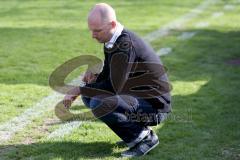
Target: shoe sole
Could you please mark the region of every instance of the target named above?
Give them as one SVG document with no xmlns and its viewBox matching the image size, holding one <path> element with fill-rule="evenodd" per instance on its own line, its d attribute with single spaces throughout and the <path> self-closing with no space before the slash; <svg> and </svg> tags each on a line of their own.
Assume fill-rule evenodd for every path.
<svg viewBox="0 0 240 160">
<path fill-rule="evenodd" d="M 159 141 L 157 141 L 157 143 L 152 146 L 149 150 L 145 152 L 142 156 L 146 155 L 146 154 L 156 147 L 159 143 Z"/>
<path fill-rule="evenodd" d="M 159 142 L 158 140 L 156 144 L 155 144 L 150 148 L 149 149 L 149 150 L 144 153 L 142 154 L 144 155 L 134 156 L 122 155 L 120 156 L 130 158 L 133 157 L 138 157 L 146 155 L 146 154 L 156 147 L 159 143 Z"/>
</svg>

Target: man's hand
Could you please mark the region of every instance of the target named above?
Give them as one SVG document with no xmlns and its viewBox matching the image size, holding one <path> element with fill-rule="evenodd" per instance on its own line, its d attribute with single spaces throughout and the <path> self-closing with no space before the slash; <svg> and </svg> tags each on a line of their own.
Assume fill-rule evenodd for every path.
<svg viewBox="0 0 240 160">
<path fill-rule="evenodd" d="M 70 107 L 73 102 L 80 94 L 80 89 L 81 88 L 78 87 L 74 88 L 68 92 L 66 96 L 64 98 L 63 103 L 65 107 L 66 108 L 68 108 L 66 109 L 70 108 Z"/>
<path fill-rule="evenodd" d="M 84 74 L 83 81 L 83 82 L 87 83 L 91 83 L 95 81 L 96 81 L 97 75 L 92 73 L 93 72 L 87 72 Z"/>
</svg>

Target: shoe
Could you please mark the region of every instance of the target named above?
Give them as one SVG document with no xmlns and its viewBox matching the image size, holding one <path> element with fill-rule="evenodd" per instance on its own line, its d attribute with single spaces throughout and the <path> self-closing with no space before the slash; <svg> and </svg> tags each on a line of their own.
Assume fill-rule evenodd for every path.
<svg viewBox="0 0 240 160">
<path fill-rule="evenodd" d="M 139 143 L 150 134 L 151 130 L 148 129 L 150 128 L 145 128 L 138 136 L 137 138 L 129 143 L 126 143 L 129 148 L 131 148 L 138 144 Z"/>
<path fill-rule="evenodd" d="M 123 154 L 120 154 L 124 157 L 134 157 L 143 156 L 145 155 L 150 151 L 156 147 L 159 143 L 159 141 L 157 135 L 151 130 L 150 134 L 146 137 L 139 143 L 133 147 L 121 153 Z"/>
<path fill-rule="evenodd" d="M 124 142 L 123 140 L 119 141 L 116 142 L 116 145 L 121 146 L 128 146 L 130 148 L 134 147 L 134 146 L 144 139 L 145 137 L 149 135 L 152 129 L 150 127 L 146 127 L 140 134 L 138 138 L 137 138 L 133 141 L 129 143 Z"/>
</svg>

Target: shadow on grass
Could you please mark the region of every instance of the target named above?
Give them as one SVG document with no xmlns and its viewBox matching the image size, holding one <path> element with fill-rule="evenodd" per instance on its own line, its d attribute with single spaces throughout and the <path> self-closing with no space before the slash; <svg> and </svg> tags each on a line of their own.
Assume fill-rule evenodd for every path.
<svg viewBox="0 0 240 160">
<path fill-rule="evenodd" d="M 86 158 L 90 159 L 100 157 L 106 157 L 111 155 L 115 157 L 119 157 L 120 156 L 112 151 L 114 145 L 106 142 L 93 142 L 89 143 L 79 142 L 58 142 L 54 141 L 56 142 L 46 142 L 29 144 L 23 145 L 25 144 L 14 145 L 0 146 L 0 152 L 2 156 L 1 155 L 2 159 L 5 155 L 5 158 L 14 159 L 20 159 L 30 157 L 39 159 L 43 159 L 60 158 L 66 160 L 73 159 L 77 159 L 81 158 L 86 159 Z"/>
</svg>

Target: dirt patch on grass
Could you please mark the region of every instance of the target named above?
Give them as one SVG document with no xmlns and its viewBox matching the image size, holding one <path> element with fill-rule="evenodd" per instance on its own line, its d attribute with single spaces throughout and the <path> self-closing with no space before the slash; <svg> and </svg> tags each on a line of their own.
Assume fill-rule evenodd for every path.
<svg viewBox="0 0 240 160">
<path fill-rule="evenodd" d="M 51 133 L 52 132 L 48 129 L 52 126 L 60 123 L 62 122 L 57 118 L 46 118 L 41 125 L 37 126 L 33 126 L 31 129 L 30 133 L 27 134 L 25 138 L 20 142 L 23 144 L 30 144 L 34 143 L 38 140 Z"/>
</svg>

